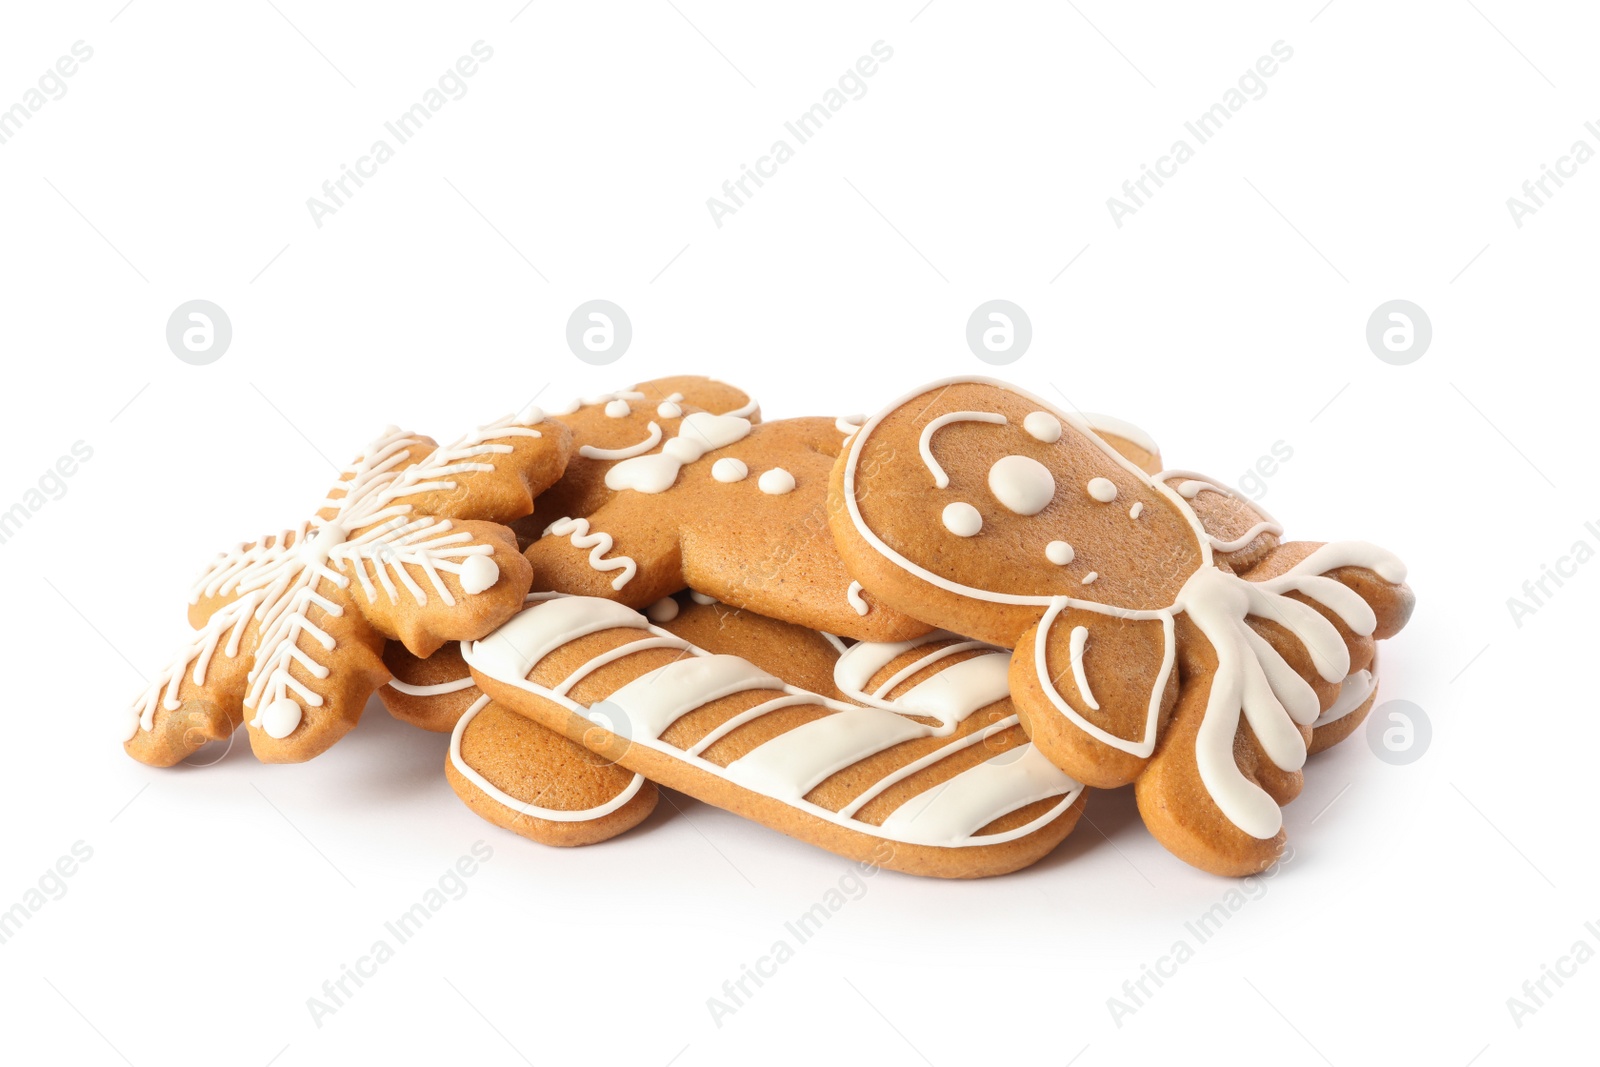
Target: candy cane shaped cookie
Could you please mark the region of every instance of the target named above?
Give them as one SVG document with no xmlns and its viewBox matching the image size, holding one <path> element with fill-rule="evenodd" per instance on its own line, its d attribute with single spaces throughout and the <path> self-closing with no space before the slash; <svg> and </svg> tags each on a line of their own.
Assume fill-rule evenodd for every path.
<svg viewBox="0 0 1600 1067">
<path fill-rule="evenodd" d="M 943 877 L 977 877 L 1010 872 L 1037 861 L 1069 833 L 1080 814 L 1084 788 L 1045 760 L 1025 739 L 1009 704 L 1006 653 L 975 647 L 940 655 L 943 634 L 894 645 L 858 644 L 841 654 L 835 677 L 882 706 L 857 706 L 801 690 L 741 656 L 712 653 L 668 632 L 622 604 L 598 598 L 570 597 L 535 603 L 486 638 L 461 645 L 477 685 L 493 700 L 654 781 L 842 855 L 909 873 Z"/>
</svg>

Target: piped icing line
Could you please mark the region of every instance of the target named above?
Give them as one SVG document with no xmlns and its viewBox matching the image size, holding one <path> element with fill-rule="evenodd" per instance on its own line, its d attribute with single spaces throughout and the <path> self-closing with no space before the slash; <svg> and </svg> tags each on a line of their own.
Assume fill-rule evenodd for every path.
<svg viewBox="0 0 1600 1067">
<path fill-rule="evenodd" d="M 1405 567 L 1393 554 L 1364 542 L 1337 542 L 1321 547 L 1286 573 L 1263 582 L 1249 582 L 1216 567 L 1212 539 L 1189 502 L 1203 490 L 1227 491 L 1185 471 L 1166 471 L 1150 476 L 1102 440 L 1085 420 L 1023 390 L 987 377 L 957 377 L 931 383 L 903 396 L 872 417 L 847 443 L 843 481 L 846 509 L 859 536 L 891 564 L 933 586 L 983 602 L 1046 607 L 1034 644 L 1035 672 L 1055 708 L 1095 739 L 1144 758 L 1153 752 L 1159 707 L 1174 661 L 1173 618 L 1187 612 L 1216 651 L 1219 663 L 1195 744 L 1196 760 L 1205 790 L 1230 822 L 1252 836 L 1271 839 L 1281 827 L 1281 811 L 1266 793 L 1242 776 L 1231 751 L 1241 715 L 1250 722 L 1269 758 L 1283 770 L 1296 771 L 1304 763 L 1304 741 L 1293 725 L 1305 714 L 1303 697 L 1272 658 L 1263 655 L 1244 619 L 1253 614 L 1280 623 L 1302 642 L 1322 678 L 1340 682 L 1348 672 L 1348 652 L 1334 627 L 1311 607 L 1283 594 L 1296 591 L 1337 613 L 1356 633 L 1371 633 L 1369 606 L 1364 612 L 1332 581 L 1310 581 L 1344 565 L 1368 568 L 1390 583 L 1404 581 Z M 888 415 L 931 390 L 967 383 L 993 386 L 1019 397 L 1080 431 L 1134 481 L 1167 499 L 1188 522 L 1201 561 L 1170 606 L 1158 609 L 1133 609 L 1065 596 L 1013 594 L 975 588 L 943 577 L 904 557 L 867 526 L 860 509 L 856 479 L 861 455 L 872 434 Z M 1136 742 L 1117 738 L 1087 720 L 1056 691 L 1046 659 L 1046 636 L 1055 617 L 1068 608 L 1134 621 L 1161 620 L 1165 634 L 1163 663 L 1152 692 L 1145 732 Z M 1176 489 L 1167 479 L 1185 479 Z"/>
<path fill-rule="evenodd" d="M 1158 455 L 1160 450 L 1156 441 L 1148 432 L 1128 421 L 1100 413 L 1080 412 L 1082 419 L 1097 435 L 1110 434 L 1132 443 L 1152 455 Z"/>
<path fill-rule="evenodd" d="M 409 696 L 424 697 L 443 695 L 471 688 L 475 684 L 470 674 L 466 677 L 436 684 L 418 685 L 404 682 L 397 678 L 391 678 L 387 685 L 396 691 Z"/>
<path fill-rule="evenodd" d="M 1100 706 L 1092 692 L 1085 671 L 1083 660 L 1089 634 L 1087 627 L 1075 626 L 1070 633 L 1069 654 L 1074 682 L 1080 695 L 1091 710 L 1100 711 Z"/>
<path fill-rule="evenodd" d="M 864 589 L 859 582 L 852 581 L 847 589 L 846 599 L 858 616 L 866 616 L 870 610 L 870 606 L 862 594 Z"/>
<path fill-rule="evenodd" d="M 631 446 L 609 449 L 586 444 L 579 448 L 579 454 L 586 458 L 601 460 L 623 460 L 647 453 L 662 441 L 661 425 L 651 420 L 648 424 L 648 434 L 645 439 Z"/>
<path fill-rule="evenodd" d="M 345 608 L 329 594 L 348 589 L 353 575 L 370 603 L 382 592 L 393 603 L 404 592 L 419 604 L 426 604 L 431 594 L 409 572 L 415 566 L 446 606 L 456 601 L 440 574 L 454 574 L 468 596 L 485 591 L 499 579 L 491 545 L 474 544 L 468 531 L 454 531 L 450 521 L 428 516 L 413 517 L 412 496 L 460 488 L 459 475 L 494 472 L 494 458 L 516 451 L 510 439 L 542 437 L 533 426 L 545 419 L 544 411 L 532 404 L 472 430 L 450 444 L 431 448 L 419 461 L 411 462 L 412 449 L 429 446 L 425 438 L 388 426 L 340 476 L 312 519 L 248 547 L 242 544 L 216 557 L 190 589 L 191 605 L 203 597 L 234 596 L 160 673 L 134 704 L 139 729 L 153 730 L 155 710 L 178 711 L 177 691 L 192 664 L 193 683 L 200 686 L 225 633 L 224 655 L 237 657 L 245 628 L 254 621 L 260 630 L 243 702 L 249 724 L 281 740 L 300 726 L 304 707 L 322 707 L 324 698 L 290 672 L 296 663 L 316 682 L 328 678 L 331 670 L 315 656 L 335 650 L 335 638 L 310 620 L 312 607 L 331 617 L 342 617 Z"/>
<path fill-rule="evenodd" d="M 933 454 L 931 448 L 932 437 L 938 430 L 951 423 L 970 421 L 1001 425 L 1007 422 L 1006 416 L 995 413 L 962 411 L 949 413 L 930 421 L 924 428 L 919 439 L 919 452 L 927 468 L 933 476 L 935 488 L 947 488 L 949 484 L 948 476 Z M 856 441 L 864 441 L 864 435 L 856 437 Z M 875 424 L 878 419 L 873 419 L 869 425 Z"/>
<path fill-rule="evenodd" d="M 1362 670 L 1351 674 L 1342 683 L 1340 692 L 1331 706 L 1317 717 L 1312 725 L 1319 728 L 1340 720 L 1354 712 L 1370 698 L 1377 687 L 1376 679 L 1372 671 Z"/>
<path fill-rule="evenodd" d="M 647 400 L 643 392 L 628 390 L 619 390 L 599 394 L 577 397 L 561 407 L 550 409 L 549 414 L 556 416 L 565 416 L 574 414 L 583 407 L 596 406 L 603 406 L 615 400 L 621 400 L 630 402 Z"/>
<path fill-rule="evenodd" d="M 637 563 L 630 557 L 621 554 L 608 559 L 604 558 L 615 546 L 614 538 L 608 533 L 597 531 L 591 533 L 588 519 L 565 517 L 551 524 L 544 533 L 560 537 L 570 536 L 570 542 L 576 549 L 591 549 L 588 558 L 591 569 L 602 572 L 621 570 L 621 574 L 611 582 L 612 589 L 620 591 L 637 573 Z"/>
<path fill-rule="evenodd" d="M 474 671 L 548 700 L 594 724 L 720 779 L 765 793 L 830 824 L 901 843 L 954 848 L 1001 844 L 1033 833 L 1067 811 L 1084 787 L 1052 766 L 1046 775 L 1031 766 L 1023 745 L 979 766 L 991 768 L 940 805 L 948 814 L 925 819 L 908 812 L 888 831 L 807 801 L 804 794 L 831 774 L 908 739 L 933 736 L 935 729 L 889 711 L 840 703 L 784 683 L 738 657 L 713 655 L 649 623 L 644 617 L 616 603 L 589 597 L 567 597 L 533 604 L 483 641 L 462 642 L 462 654 Z M 679 659 L 639 676 L 589 708 L 571 699 L 565 679 L 553 689 L 528 680 L 527 675 L 545 655 L 579 636 L 622 627 L 643 631 L 684 653 Z M 722 737 L 772 711 L 798 705 L 817 705 L 835 713 L 781 734 L 724 767 L 704 759 L 702 753 Z M 774 694 L 685 751 L 665 743 L 659 736 L 679 718 L 713 700 L 754 689 Z M 1025 825 L 1000 833 L 975 838 L 972 833 L 1017 808 L 1059 795 L 1058 803 Z M 1004 720 L 990 730 L 973 732 L 977 741 L 1004 727 Z M 587 662 L 572 673 L 594 670 Z"/>
<path fill-rule="evenodd" d="M 835 429 L 846 437 L 857 431 L 867 418 L 863 413 L 858 415 L 840 416 L 835 419 Z"/>
<path fill-rule="evenodd" d="M 629 489 L 652 494 L 664 492 L 674 484 L 682 467 L 698 460 L 708 452 L 733 444 L 749 435 L 753 426 L 745 417 L 730 415 L 714 415 L 704 412 L 692 412 L 680 422 L 677 435 L 666 441 L 659 452 L 625 459 L 610 468 L 605 475 L 605 486 L 614 491 Z"/>
<path fill-rule="evenodd" d="M 580 822 L 598 819 L 621 809 L 637 795 L 646 780 L 642 775 L 635 774 L 627 787 L 604 804 L 592 808 L 575 810 L 547 808 L 515 798 L 496 787 L 465 761 L 461 752 L 461 742 L 468 724 L 491 702 L 489 695 L 483 695 L 469 707 L 457 722 L 452 732 L 449 753 L 451 763 L 459 773 L 492 799 L 506 807 L 528 817 L 557 822 Z"/>
</svg>

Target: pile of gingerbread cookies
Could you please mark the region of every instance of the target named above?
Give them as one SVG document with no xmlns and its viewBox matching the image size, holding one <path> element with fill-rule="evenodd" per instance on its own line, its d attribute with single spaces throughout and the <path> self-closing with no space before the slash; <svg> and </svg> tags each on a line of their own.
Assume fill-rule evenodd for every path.
<svg viewBox="0 0 1600 1067">
<path fill-rule="evenodd" d="M 244 727 L 261 761 L 301 762 L 324 752 L 355 725 L 374 691 L 397 719 L 451 736 L 444 771 L 455 793 L 480 817 L 542 844 L 583 845 L 618 836 L 646 819 L 666 786 L 845 856 L 908 873 L 970 878 L 1019 870 L 1044 856 L 1073 830 L 1092 791 L 1132 785 L 1144 824 L 1171 853 L 1208 872 L 1242 876 L 1268 868 L 1286 847 L 1281 808 L 1301 791 L 1307 757 L 1350 736 L 1376 699 L 1376 643 L 1401 629 L 1414 606 L 1399 559 L 1367 542 L 1286 542 L 1272 517 L 1216 480 L 1162 467 L 1155 442 L 1127 422 L 1066 412 L 1013 386 L 977 377 L 934 382 L 870 417 L 762 420 L 757 402 L 733 385 L 690 376 L 659 379 L 549 411 L 530 406 L 445 445 L 392 427 L 365 448 L 308 520 L 220 555 L 189 589 L 191 639 L 130 710 L 125 749 L 138 760 L 169 767 Z"/>
</svg>

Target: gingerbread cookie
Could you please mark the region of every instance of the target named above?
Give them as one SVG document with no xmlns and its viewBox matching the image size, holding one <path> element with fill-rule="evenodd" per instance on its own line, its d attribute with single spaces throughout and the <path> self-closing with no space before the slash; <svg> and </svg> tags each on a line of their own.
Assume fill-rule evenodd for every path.
<svg viewBox="0 0 1600 1067">
<path fill-rule="evenodd" d="M 873 702 L 865 708 L 806 692 L 737 654 L 709 652 L 649 622 L 645 616 L 609 599 L 573 596 L 534 603 L 487 638 L 462 644 L 462 652 L 479 687 L 496 702 L 589 747 L 628 770 L 845 856 L 902 871 L 944 877 L 976 877 L 1013 871 L 1042 857 L 1070 832 L 1081 810 L 1083 788 L 1044 759 L 1024 737 L 1007 693 L 1007 653 L 957 641 L 947 635 L 926 635 L 901 645 L 853 644 L 835 660 L 835 679 Z M 727 613 L 728 626 L 701 625 L 696 632 L 746 649 L 739 613 Z"/>
<path fill-rule="evenodd" d="M 560 480 L 539 496 L 532 514 L 511 524 L 524 548 L 538 538 L 549 524 L 561 518 L 585 518 L 611 496 L 605 484 L 607 474 L 614 464 L 649 452 L 678 434 L 684 416 L 697 412 L 742 417 L 755 424 L 761 420 L 758 401 L 738 388 L 711 378 L 683 375 L 644 381 L 624 390 L 579 398 L 560 408 L 548 410 L 547 415 L 570 427 L 573 434 L 573 453 Z"/>
<path fill-rule="evenodd" d="M 313 517 L 297 526 L 219 555 L 191 588 L 189 618 L 198 633 L 146 689 L 129 714 L 125 749 L 138 760 L 163 767 L 177 763 L 208 741 L 227 738 L 244 720 L 256 755 L 265 762 L 299 762 L 325 751 L 355 724 L 368 696 L 389 676 L 380 657 L 386 640 L 397 640 L 422 657 L 449 641 L 481 636 L 519 610 L 532 574 L 505 522 L 531 511 L 533 496 L 561 476 L 570 449 L 570 430 L 531 407 L 471 432 L 448 447 L 390 428 L 347 468 Z"/>
<path fill-rule="evenodd" d="M 615 600 L 640 609 L 689 586 L 724 602 L 805 627 L 864 640 L 902 640 L 926 632 L 930 627 L 874 599 L 851 581 L 835 549 L 826 514 L 828 477 L 845 437 L 855 427 L 832 419 L 810 418 L 755 424 L 740 415 L 684 414 L 675 434 L 653 449 L 611 464 L 604 474 L 605 500 L 585 515 L 560 517 L 525 552 L 535 569 L 534 587 Z"/>
<path fill-rule="evenodd" d="M 1414 603 L 1400 561 L 1369 543 L 1280 544 L 1281 527 L 1252 504 L 1190 472 L 1147 473 L 1077 417 L 1011 386 L 985 379 L 952 379 L 919 389 L 865 423 L 834 467 L 830 512 L 836 543 L 851 575 L 886 604 L 940 626 L 1013 649 L 1012 694 L 1032 741 L 1068 774 L 1094 787 L 1134 783 L 1144 821 L 1165 846 L 1196 866 L 1223 874 L 1248 874 L 1269 867 L 1284 846 L 1280 806 L 1296 796 L 1315 723 L 1338 705 L 1347 679 L 1371 666 L 1375 642 L 1401 629 Z"/>
</svg>

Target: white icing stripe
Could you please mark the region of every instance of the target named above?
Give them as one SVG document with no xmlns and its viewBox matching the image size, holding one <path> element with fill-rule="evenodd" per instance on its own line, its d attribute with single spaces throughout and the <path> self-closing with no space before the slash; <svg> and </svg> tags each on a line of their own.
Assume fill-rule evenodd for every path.
<svg viewBox="0 0 1600 1067">
<path fill-rule="evenodd" d="M 628 726 L 627 738 L 656 740 L 682 715 L 722 697 L 750 690 L 789 690 L 785 683 L 740 657 L 728 655 L 709 655 L 678 660 L 645 674 L 621 687 L 595 708 L 597 712 L 603 709 L 616 722 L 619 710 Z"/>
<path fill-rule="evenodd" d="M 960 751 L 987 740 L 993 736 L 1019 724 L 1018 716 L 1012 715 L 987 727 L 951 741 L 887 776 L 863 792 L 840 810 L 840 814 L 853 817 L 870 802 L 904 779 L 927 768 Z M 1067 787 L 1074 787 L 1078 784 L 1062 773 L 1061 777 Z"/>
<path fill-rule="evenodd" d="M 442 683 L 427 685 L 415 685 L 404 682 L 396 678 L 391 678 L 388 685 L 397 692 L 410 696 L 422 697 L 442 695 L 460 691 L 471 687 L 475 684 L 469 673 L 467 677 Z"/>
<path fill-rule="evenodd" d="M 623 460 L 648 452 L 662 440 L 662 430 L 656 422 L 652 421 L 648 423 L 649 434 L 646 439 L 631 446 L 620 448 L 608 449 L 590 445 L 584 445 L 579 448 L 579 454 L 583 457 L 600 460 Z"/>
<path fill-rule="evenodd" d="M 790 801 L 799 799 L 833 774 L 898 743 L 926 735 L 926 729 L 908 718 L 874 708 L 854 708 L 808 722 L 771 740 L 726 766 L 728 777 L 759 793 Z"/>
<path fill-rule="evenodd" d="M 922 431 L 919 441 L 919 451 L 925 464 L 934 477 L 934 483 L 937 488 L 947 488 L 949 483 L 948 476 L 931 452 L 931 441 L 935 432 L 952 423 L 966 421 L 973 421 L 1001 425 L 1007 421 L 1005 416 L 994 413 L 964 411 L 949 413 L 930 421 Z M 857 440 L 864 440 L 866 435 L 860 435 Z"/>
<path fill-rule="evenodd" d="M 1372 672 L 1365 670 L 1353 673 L 1344 680 L 1340 692 L 1333 705 L 1317 717 L 1313 725 L 1319 728 L 1330 724 L 1346 717 L 1355 711 L 1371 697 L 1377 686 L 1376 679 Z"/>
<path fill-rule="evenodd" d="M 684 643 L 680 640 L 650 637 L 630 642 L 599 654 L 576 669 L 555 688 L 556 692 L 565 694 L 593 672 L 611 663 L 636 653 L 653 649 L 670 648 L 681 649 Z M 669 599 L 669 603 L 677 603 Z"/>
<path fill-rule="evenodd" d="M 1244 534 L 1237 538 L 1227 541 L 1220 540 L 1214 537 L 1209 538 L 1211 546 L 1214 550 L 1225 553 L 1238 551 L 1247 546 L 1262 534 L 1280 535 L 1284 532 L 1282 527 L 1275 522 L 1264 520 L 1255 524 Z"/>
<path fill-rule="evenodd" d="M 1127 421 L 1103 414 L 1083 412 L 1082 417 L 1089 427 L 1099 434 L 1110 434 L 1134 444 L 1154 456 L 1159 453 L 1159 446 L 1152 436 L 1139 427 Z"/>
<path fill-rule="evenodd" d="M 943 734 L 952 731 L 969 716 L 984 707 L 1009 697 L 1009 655 L 997 652 L 973 657 L 956 663 L 922 681 L 902 695 L 895 703 L 905 712 L 929 715 L 940 720 Z"/>
<path fill-rule="evenodd" d="M 482 640 L 460 644 L 466 662 L 499 681 L 523 681 L 536 664 L 552 651 L 582 636 L 617 628 L 652 629 L 644 617 L 623 605 L 598 598 L 566 597 L 546 601 L 525 609 Z"/>
<path fill-rule="evenodd" d="M 1030 744 L 994 757 L 951 778 L 941 788 L 931 789 L 905 802 L 882 823 L 885 830 L 924 833 L 942 837 L 968 837 L 992 821 L 1029 804 L 1060 794 L 1063 790 L 1063 774 Z M 1075 798 L 1080 786 L 1069 794 Z"/>
<path fill-rule="evenodd" d="M 832 739 L 823 731 L 807 732 L 786 742 L 765 759 L 743 759 L 724 769 L 699 755 L 718 738 L 702 739 L 692 753 L 677 749 L 649 732 L 659 724 L 662 730 L 677 716 L 666 700 L 637 688 L 631 697 L 626 691 L 643 679 L 630 683 L 591 709 L 554 690 L 527 680 L 523 663 L 540 648 L 545 637 L 565 631 L 589 633 L 617 627 L 620 616 L 633 615 L 631 625 L 664 639 L 679 640 L 646 622 L 643 617 L 612 602 L 590 597 L 568 597 L 531 602 L 520 616 L 483 641 L 462 643 L 463 656 L 474 670 L 535 695 L 608 729 L 620 721 L 629 723 L 632 742 L 722 780 L 748 787 L 731 769 L 743 762 L 741 774 L 765 780 L 765 786 L 797 811 L 832 825 L 904 844 L 956 848 L 998 845 L 1032 835 L 1063 815 L 1083 787 L 1057 770 L 1057 792 L 1066 794 L 1048 812 L 1010 831 L 977 839 L 927 830 L 920 823 L 900 831 L 886 831 L 804 800 L 808 780 L 834 773 L 827 768 L 856 749 L 866 731 L 875 735 L 877 748 L 849 759 L 841 768 L 912 737 L 938 736 L 937 729 L 889 712 L 858 708 L 780 683 L 755 686 L 775 689 L 784 695 L 734 717 L 741 721 L 719 727 L 720 737 L 768 712 L 798 704 L 815 704 L 834 713 L 816 722 L 825 723 L 845 715 L 876 717 L 865 726 L 839 728 L 848 736 Z M 1014 716 L 970 736 L 978 738 L 1015 724 Z M 717 697 L 720 685 L 695 694 L 698 706 Z M 516 627 L 518 619 L 543 613 L 558 617 Z M 715 658 L 683 641 L 682 646 L 699 661 Z M 755 749 L 752 756 L 808 727 L 801 727 Z M 731 679 L 732 671 L 710 682 L 728 682 L 736 692 L 745 686 Z M 770 677 L 748 664 L 749 677 Z M 934 759 L 887 782 L 885 788 Z M 509 631 L 512 637 L 501 642 L 496 638 Z M 496 643 L 504 647 L 496 654 L 490 654 Z M 780 783 L 771 776 L 788 776 Z"/>
<path fill-rule="evenodd" d="M 793 706 L 816 703 L 815 695 L 802 692 L 775 698 L 756 705 L 730 718 L 709 732 L 686 751 L 691 755 L 699 756 L 714 744 L 740 727 L 773 711 Z"/>
<path fill-rule="evenodd" d="M 631 557 L 619 555 L 607 560 L 603 557 L 614 548 L 615 541 L 610 534 L 598 531 L 591 533 L 588 519 L 567 517 L 552 523 L 545 532 L 556 537 L 567 537 L 570 533 L 570 543 L 577 549 L 591 549 L 588 558 L 591 569 L 602 572 L 620 569 L 623 573 L 611 582 L 612 588 L 620 591 L 637 572 L 637 565 Z"/>
<path fill-rule="evenodd" d="M 847 590 L 846 596 L 847 600 L 858 616 L 865 616 L 870 611 L 870 606 L 862 595 L 863 589 L 859 582 L 852 581 Z"/>
<path fill-rule="evenodd" d="M 1076 625 L 1070 633 L 1069 655 L 1074 682 L 1080 695 L 1091 710 L 1100 711 L 1100 706 L 1093 694 L 1086 676 L 1083 660 L 1089 633 L 1086 627 Z"/>
<path fill-rule="evenodd" d="M 499 789 L 466 763 L 461 753 L 462 738 L 468 725 L 490 701 L 490 696 L 484 695 L 472 704 L 457 722 L 451 736 L 450 757 L 453 767 L 476 787 L 497 802 L 525 816 L 558 822 L 583 822 L 600 818 L 619 810 L 635 797 L 644 784 L 644 777 L 636 773 L 627 787 L 605 804 L 593 808 L 576 810 L 544 808 L 515 798 Z"/>
<path fill-rule="evenodd" d="M 873 691 L 872 695 L 874 699 L 885 700 L 894 688 L 927 667 L 948 657 L 962 652 L 993 647 L 978 641 L 958 641 L 937 649 L 925 655 L 898 671 Z M 920 685 L 903 696 L 902 702 L 920 687 Z M 907 703 L 908 708 L 916 705 Z"/>
</svg>

